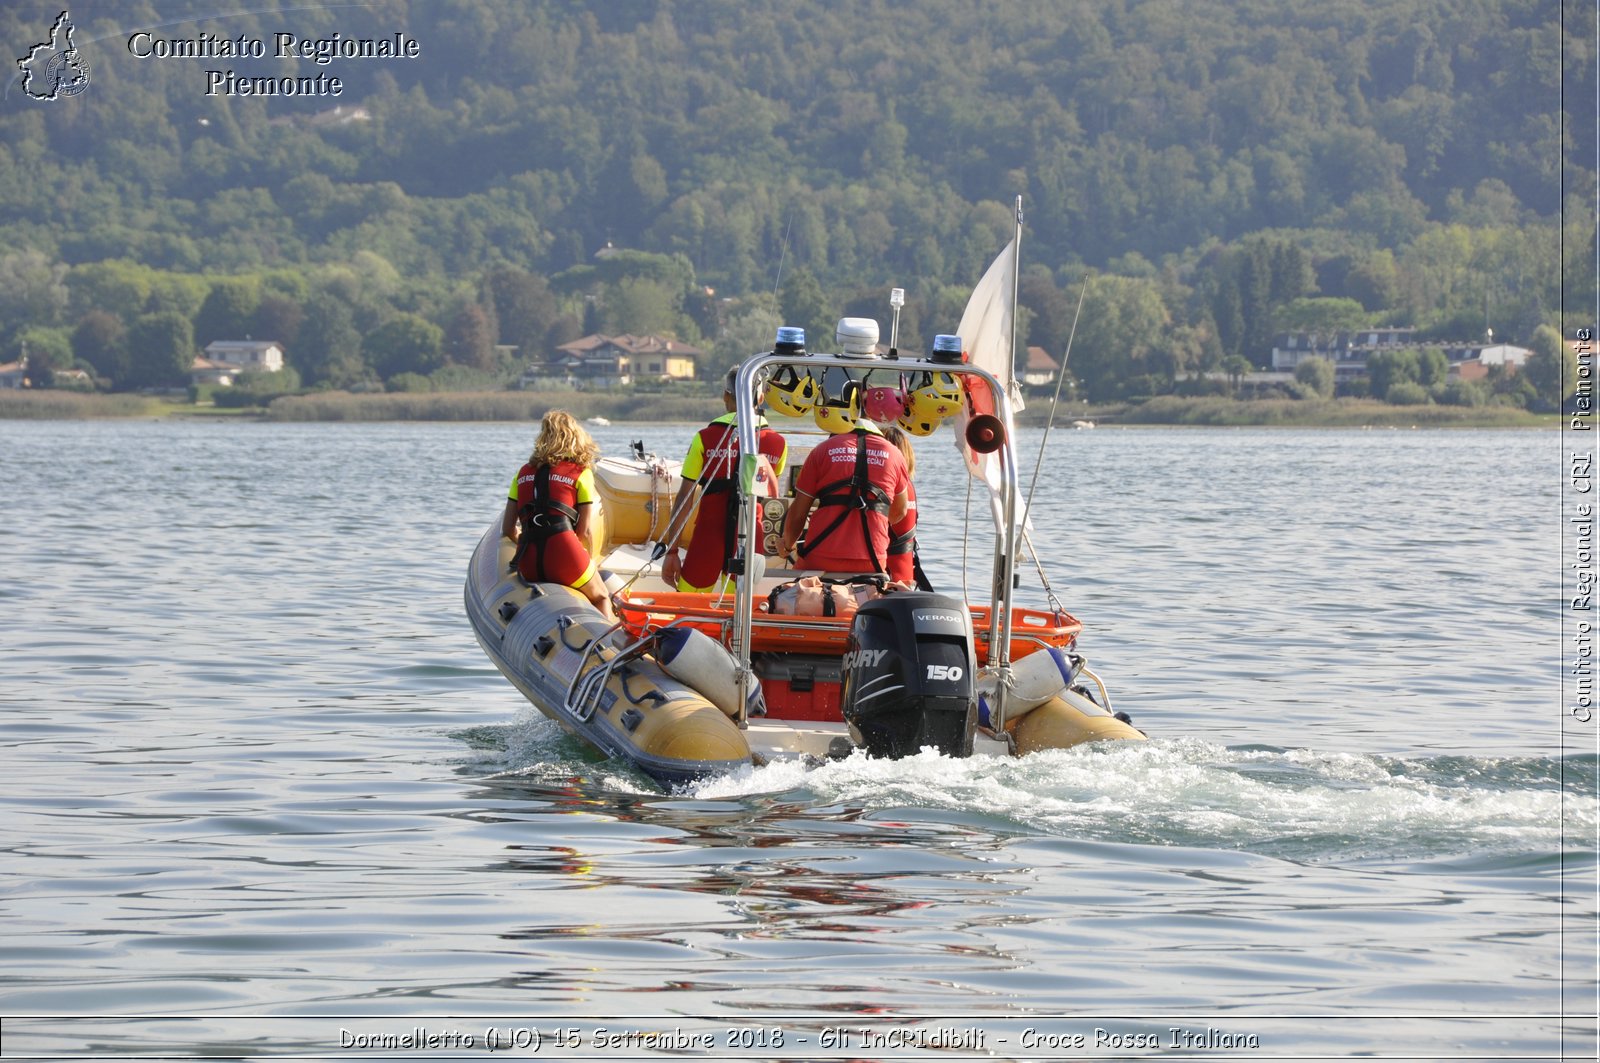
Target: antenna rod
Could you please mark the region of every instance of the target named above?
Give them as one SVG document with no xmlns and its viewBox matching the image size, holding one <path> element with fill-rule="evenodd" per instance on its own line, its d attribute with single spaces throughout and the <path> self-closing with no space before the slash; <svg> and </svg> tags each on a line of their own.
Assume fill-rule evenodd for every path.
<svg viewBox="0 0 1600 1063">
<path fill-rule="evenodd" d="M 786 224 L 784 236 L 780 252 L 780 260 L 775 279 L 773 295 L 777 296 L 781 282 L 781 276 L 786 256 L 787 247 L 793 218 L 793 211 L 791 210 Z"/>
</svg>

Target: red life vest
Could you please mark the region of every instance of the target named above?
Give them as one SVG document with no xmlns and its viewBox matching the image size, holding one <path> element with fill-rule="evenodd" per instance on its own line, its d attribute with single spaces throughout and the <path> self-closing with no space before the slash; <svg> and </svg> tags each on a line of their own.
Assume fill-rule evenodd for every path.
<svg viewBox="0 0 1600 1063">
<path fill-rule="evenodd" d="M 796 489 L 814 497 L 816 505 L 807 522 L 806 541 L 798 549 L 803 560 L 837 534 L 843 542 L 835 542 L 813 563 L 827 571 L 886 571 L 889 513 L 894 496 L 910 484 L 900 452 L 879 434 L 862 428 L 832 436 L 810 454 Z M 847 475 L 839 476 L 844 467 L 851 470 Z M 826 475 L 834 478 L 819 484 Z"/>
<path fill-rule="evenodd" d="M 519 472 L 515 486 L 522 531 L 512 565 L 530 582 L 554 582 L 576 587 L 586 582 L 593 574 L 593 562 L 586 547 L 576 535 L 577 506 L 591 501 L 587 467 L 575 462 L 563 461 L 539 466 L 525 464 Z"/>
<path fill-rule="evenodd" d="M 714 586 L 725 571 L 737 545 L 739 439 L 735 415 L 731 413 L 718 418 L 699 431 L 697 446 L 691 446 L 691 458 L 698 448 L 701 466 L 698 472 L 686 467 L 685 473 L 694 477 L 700 486 L 701 494 L 693 534 L 680 566 L 680 576 L 687 585 L 704 588 Z M 788 446 L 781 434 L 758 422 L 758 450 L 775 472 L 782 470 Z M 761 494 L 768 496 L 776 494 L 776 484 L 764 475 L 757 483 Z"/>
<path fill-rule="evenodd" d="M 914 486 L 908 485 L 908 507 L 905 515 L 898 524 L 891 525 L 886 567 L 890 579 L 896 582 L 915 582 L 915 569 L 916 543 L 915 530 L 917 522 L 916 493 Z"/>
</svg>

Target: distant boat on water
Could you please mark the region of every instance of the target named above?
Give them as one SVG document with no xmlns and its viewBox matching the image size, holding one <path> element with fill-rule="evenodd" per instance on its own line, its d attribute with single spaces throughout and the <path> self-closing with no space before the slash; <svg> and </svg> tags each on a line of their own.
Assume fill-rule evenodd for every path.
<svg viewBox="0 0 1600 1063">
<path fill-rule="evenodd" d="M 609 426 L 613 423 L 608 419 L 602 416 L 594 416 L 587 419 L 587 423 L 591 425 L 603 427 Z"/>
</svg>

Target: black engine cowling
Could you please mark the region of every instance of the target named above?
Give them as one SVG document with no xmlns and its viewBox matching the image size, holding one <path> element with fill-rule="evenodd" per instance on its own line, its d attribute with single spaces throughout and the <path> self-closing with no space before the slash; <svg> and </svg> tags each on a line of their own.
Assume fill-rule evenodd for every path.
<svg viewBox="0 0 1600 1063">
<path fill-rule="evenodd" d="M 902 592 L 866 602 L 855 614 L 843 663 L 842 713 L 870 755 L 897 758 L 917 753 L 923 746 L 933 746 L 946 756 L 970 756 L 978 714 L 975 684 L 976 665 L 970 615 L 961 601 L 927 592 Z"/>
</svg>

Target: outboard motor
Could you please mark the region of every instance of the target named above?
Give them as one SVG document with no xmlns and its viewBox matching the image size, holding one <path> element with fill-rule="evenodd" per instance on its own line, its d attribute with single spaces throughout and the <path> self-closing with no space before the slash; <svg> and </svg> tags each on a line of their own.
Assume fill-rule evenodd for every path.
<svg viewBox="0 0 1600 1063">
<path fill-rule="evenodd" d="M 970 756 L 977 719 L 974 642 L 970 615 L 962 602 L 943 595 L 924 592 L 899 592 L 864 603 L 855 615 L 843 661 L 842 713 L 860 743 L 870 755 L 895 758 L 916 754 L 923 746 L 933 746 L 946 756 Z"/>
</svg>

